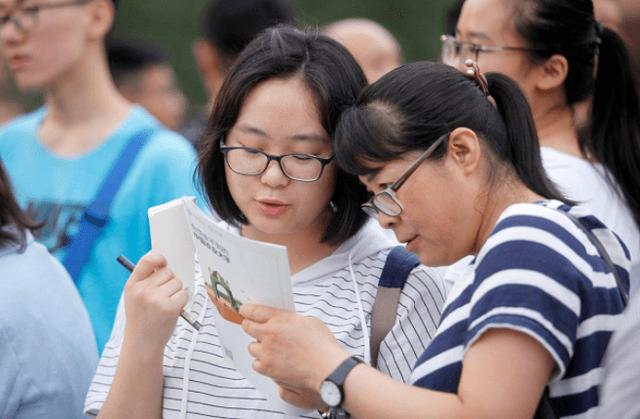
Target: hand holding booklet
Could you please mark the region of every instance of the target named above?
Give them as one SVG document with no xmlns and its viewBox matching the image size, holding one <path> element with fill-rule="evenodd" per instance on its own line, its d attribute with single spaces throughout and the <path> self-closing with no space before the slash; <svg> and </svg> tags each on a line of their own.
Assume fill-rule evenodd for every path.
<svg viewBox="0 0 640 419">
<path fill-rule="evenodd" d="M 225 354 L 234 364 L 238 371 L 262 393 L 274 405 L 292 414 L 303 411 L 282 401 L 279 396 L 278 386 L 270 379 L 254 371 L 252 365 L 254 359 L 248 352 L 248 344 L 254 340 L 241 329 L 242 316 L 237 312 L 243 303 L 250 302 L 287 310 L 294 310 L 287 252 L 285 247 L 256 241 L 244 238 L 221 227 L 197 207 L 192 197 L 185 197 L 148 209 L 152 248 L 165 256 L 171 269 L 182 282 L 190 297 L 187 310 L 193 300 L 195 261 L 196 259 L 205 281 L 210 287 L 208 294 L 215 307 L 215 323 Z"/>
</svg>

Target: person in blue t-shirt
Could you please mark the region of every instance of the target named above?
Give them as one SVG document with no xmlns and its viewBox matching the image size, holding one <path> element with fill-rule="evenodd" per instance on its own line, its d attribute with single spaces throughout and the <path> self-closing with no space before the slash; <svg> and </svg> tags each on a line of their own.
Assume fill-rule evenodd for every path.
<svg viewBox="0 0 640 419">
<path fill-rule="evenodd" d="M 355 106 L 345 111 L 337 128 L 335 154 L 340 167 L 358 176 L 374 195 L 363 207 L 374 215 L 429 266 L 449 265 L 467 255 L 475 256 L 449 294 L 436 336 L 416 362 L 412 375 L 413 386 L 396 382 L 349 357 L 317 319 L 246 303 L 241 309 L 244 329 L 257 340 L 249 346 L 256 371 L 268 375 L 280 385 L 282 398 L 296 405 L 329 409 L 329 417 L 340 417 L 341 409 L 365 418 L 531 418 L 539 408 L 561 417 L 590 418 L 596 412 L 604 352 L 625 305 L 623 296 L 629 285 L 630 253 L 617 236 L 584 208 L 571 206 L 556 190 L 543 170 L 532 117 L 525 98 L 514 82 L 501 74 L 482 75 L 473 60 L 468 62 L 466 74 L 443 64 L 420 62 L 398 68 L 363 90 Z M 594 242 L 600 243 L 607 252 L 600 252 Z"/>
<path fill-rule="evenodd" d="M 18 87 L 24 91 L 36 91 L 44 93 L 45 107 L 19 118 L 0 129 L 0 155 L 14 184 L 19 203 L 35 220 L 47 222 L 37 237 L 59 259 L 64 260 L 68 245 L 78 229 L 78 222 L 84 210 L 92 201 L 110 169 L 131 138 L 144 127 L 154 132 L 136 158 L 113 201 L 107 223 L 94 244 L 88 260 L 74 280 L 89 312 L 100 351 L 109 337 L 119 298 L 128 273 L 116 265 L 115 258 L 122 252 L 135 261 L 150 248 L 146 210 L 150 207 L 184 195 L 197 195 L 192 181 L 195 165 L 194 151 L 182 137 L 163 129 L 146 111 L 126 101 L 117 91 L 110 77 L 105 54 L 104 40 L 113 23 L 116 5 L 110 0 L 41 1 L 36 5 L 15 0 L 0 0 L 0 52 L 7 62 Z"/>
<path fill-rule="evenodd" d="M 24 215 L 16 202 L 3 166 L 0 161 L 0 273 L 0 379 L 0 417 L 16 419 L 65 419 L 82 418 L 83 401 L 99 358 L 88 314 L 71 279 L 59 262 L 49 255 L 41 244 L 34 242 L 31 232 L 37 226 Z"/>
</svg>

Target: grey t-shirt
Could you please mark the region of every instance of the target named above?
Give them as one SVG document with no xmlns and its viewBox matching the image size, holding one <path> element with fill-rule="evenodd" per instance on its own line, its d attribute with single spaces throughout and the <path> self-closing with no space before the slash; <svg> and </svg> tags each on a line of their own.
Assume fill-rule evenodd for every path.
<svg viewBox="0 0 640 419">
<path fill-rule="evenodd" d="M 604 381 L 601 390 L 600 407 L 596 418 L 634 419 L 640 418 L 640 403 L 638 399 L 640 392 L 640 353 L 638 349 L 640 345 L 640 293 L 636 293 L 626 309 L 623 320 L 619 325 L 610 342 L 605 359 Z"/>
</svg>

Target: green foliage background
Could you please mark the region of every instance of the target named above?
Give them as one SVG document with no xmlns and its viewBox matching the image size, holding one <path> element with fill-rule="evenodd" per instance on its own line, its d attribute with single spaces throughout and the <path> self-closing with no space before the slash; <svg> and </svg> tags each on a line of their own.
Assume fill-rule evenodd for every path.
<svg viewBox="0 0 640 419">
<path fill-rule="evenodd" d="M 363 1 L 345 0 L 296 0 L 301 25 L 321 26 L 332 21 L 349 17 L 365 17 L 378 21 L 389 29 L 400 41 L 406 61 L 435 58 L 439 50 L 439 35 L 443 32 L 445 12 L 453 0 L 367 0 Z M 199 13 L 208 0 L 121 0 L 114 32 L 116 36 L 131 37 L 151 40 L 162 45 L 172 53 L 173 60 L 181 85 L 192 104 L 198 105 L 204 103 L 206 99 L 191 53 L 191 43 L 197 37 Z"/>
</svg>

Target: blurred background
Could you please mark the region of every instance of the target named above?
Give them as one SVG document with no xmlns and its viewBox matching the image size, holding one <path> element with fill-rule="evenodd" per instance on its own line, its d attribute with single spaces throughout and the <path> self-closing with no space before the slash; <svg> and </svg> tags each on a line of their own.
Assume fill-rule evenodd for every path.
<svg viewBox="0 0 640 419">
<path fill-rule="evenodd" d="M 350 17 L 363 17 L 377 21 L 389 29 L 401 44 L 404 61 L 436 58 L 440 48 L 439 36 L 444 32 L 445 19 L 447 8 L 454 2 L 450 0 L 371 0 L 361 1 L 339 0 L 296 0 L 300 23 L 311 27 L 321 26 L 333 21 Z M 191 50 L 191 46 L 197 35 L 199 15 L 207 0 L 121 0 L 114 32 L 115 36 L 148 40 L 164 46 L 171 52 L 171 61 L 177 73 L 179 82 L 193 109 L 206 103 L 206 95 L 197 72 Z"/>
</svg>

